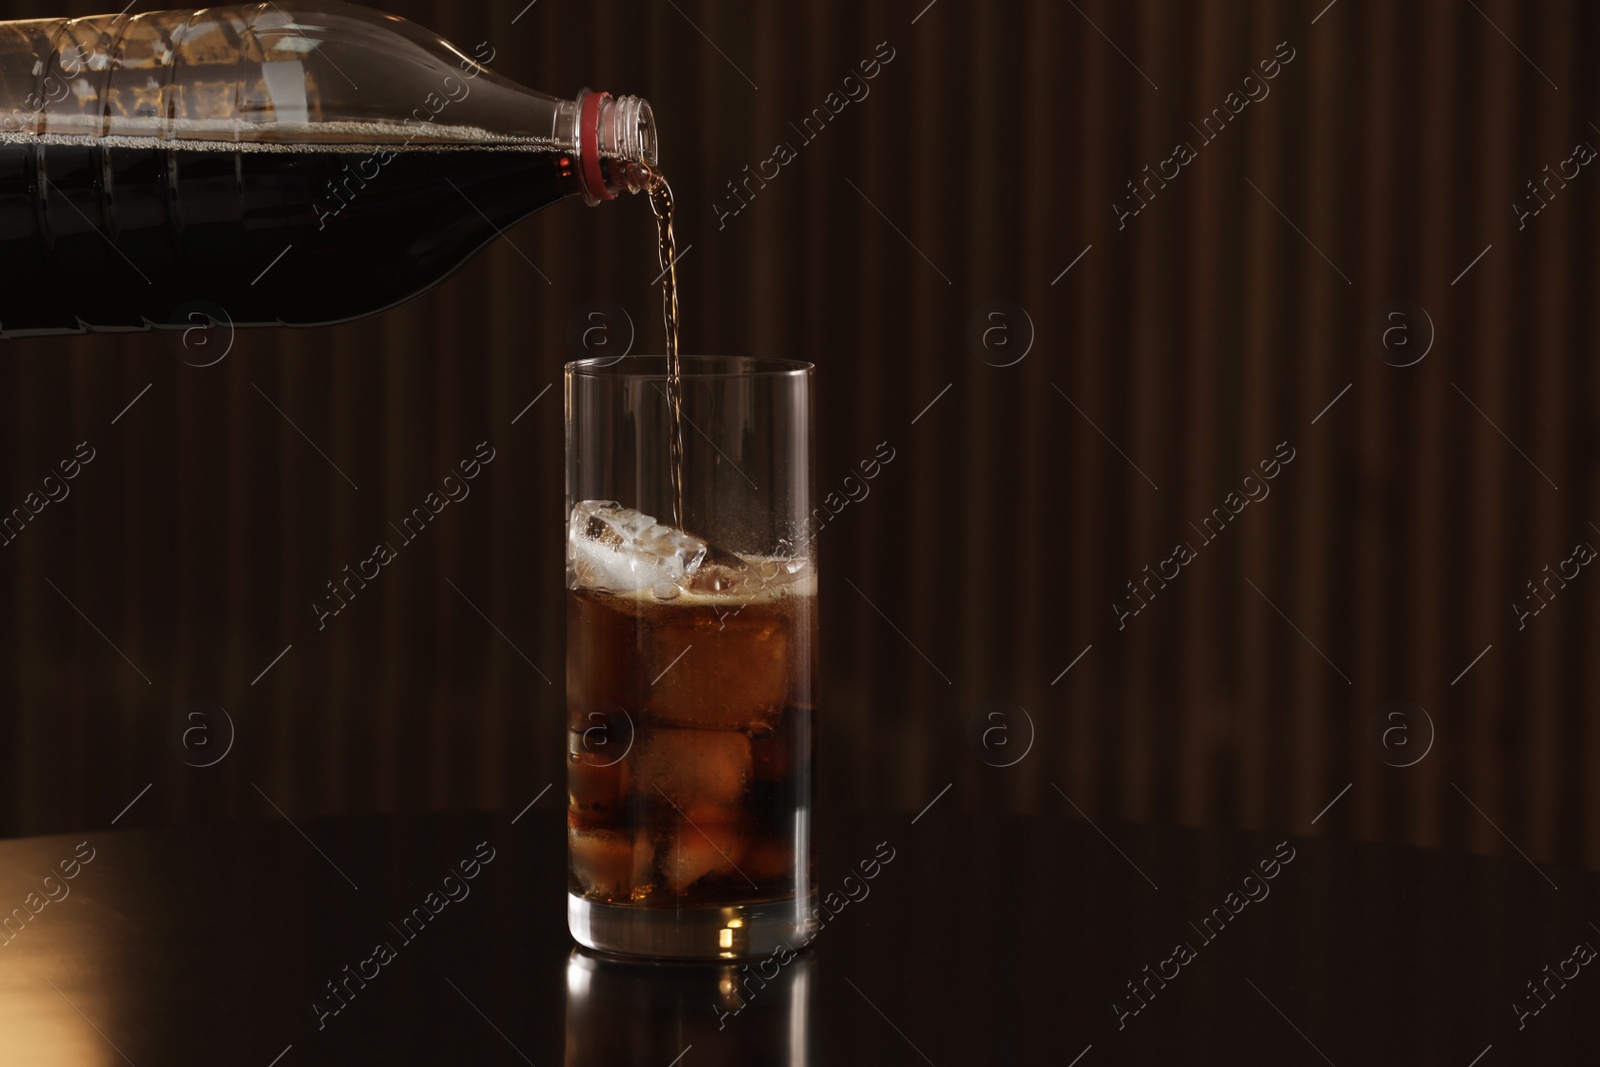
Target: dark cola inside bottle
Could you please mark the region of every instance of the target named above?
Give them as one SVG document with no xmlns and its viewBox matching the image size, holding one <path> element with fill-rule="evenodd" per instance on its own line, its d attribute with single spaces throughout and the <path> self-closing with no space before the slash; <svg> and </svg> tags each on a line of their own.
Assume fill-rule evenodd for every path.
<svg viewBox="0 0 1600 1067">
<path fill-rule="evenodd" d="M 283 2 L 97 17 L 0 23 L 0 336 L 192 325 L 195 307 L 214 308 L 236 325 L 314 325 L 348 320 L 394 306 L 434 286 L 501 231 L 539 208 L 575 195 L 592 204 L 647 187 L 656 150 L 653 116 L 644 100 L 586 91 L 567 101 L 524 88 L 490 71 L 493 51 L 487 43 L 463 50 L 397 17 L 340 2 Z"/>
</svg>

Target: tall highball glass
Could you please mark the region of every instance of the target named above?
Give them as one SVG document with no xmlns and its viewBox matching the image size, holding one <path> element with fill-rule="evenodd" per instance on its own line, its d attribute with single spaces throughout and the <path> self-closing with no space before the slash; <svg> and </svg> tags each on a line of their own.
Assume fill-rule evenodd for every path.
<svg viewBox="0 0 1600 1067">
<path fill-rule="evenodd" d="M 573 362 L 565 368 L 567 495 L 569 925 L 575 940 L 593 949 L 654 957 L 746 959 L 786 953 L 803 941 L 813 901 L 811 814 L 817 575 L 810 536 L 811 365 L 749 357 L 683 356 L 676 423 L 664 356 L 630 356 Z"/>
</svg>

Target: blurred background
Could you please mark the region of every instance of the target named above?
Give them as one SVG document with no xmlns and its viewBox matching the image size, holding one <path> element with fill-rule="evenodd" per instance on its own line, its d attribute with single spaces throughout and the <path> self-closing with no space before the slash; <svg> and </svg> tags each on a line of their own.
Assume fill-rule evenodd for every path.
<svg viewBox="0 0 1600 1067">
<path fill-rule="evenodd" d="M 648 98 L 678 201 L 685 350 L 807 359 L 818 365 L 816 488 L 828 494 L 886 443 L 896 457 L 823 532 L 820 800 L 833 811 L 940 804 L 1081 819 L 1280 829 L 1600 867 L 1600 728 L 1600 579 L 1562 562 L 1600 539 L 1595 477 L 1594 254 L 1600 178 L 1567 164 L 1579 142 L 1598 145 L 1594 11 L 1582 4 L 1307 2 L 813 2 L 802 5 L 546 0 L 463 5 L 386 0 L 380 6 L 470 48 L 487 40 L 500 74 L 561 97 L 587 86 Z M 82 441 L 95 453 L 70 490 L 0 550 L 0 835 L 106 827 L 367 812 L 522 807 L 565 774 L 561 369 L 575 313 L 594 300 L 625 308 L 643 352 L 661 348 L 653 222 L 638 197 L 592 209 L 570 200 L 526 219 L 436 289 L 381 317 L 310 331 L 239 331 L 225 360 L 196 368 L 163 333 L 0 341 L 0 509 L 15 507 Z M 321 630 L 311 602 L 483 441 L 495 451 L 483 477 Z M 169 722 L 191 700 L 222 706 L 238 731 L 231 753 L 212 768 L 186 766 L 168 743 Z M 882 67 L 810 142 L 793 128 L 874 57 Z M 783 142 L 797 155 L 733 214 L 730 190 Z M 1008 768 L 973 743 L 995 703 L 1023 757 Z M 3 18 L 101 13 L 112 4 L 0 3 Z"/>
</svg>

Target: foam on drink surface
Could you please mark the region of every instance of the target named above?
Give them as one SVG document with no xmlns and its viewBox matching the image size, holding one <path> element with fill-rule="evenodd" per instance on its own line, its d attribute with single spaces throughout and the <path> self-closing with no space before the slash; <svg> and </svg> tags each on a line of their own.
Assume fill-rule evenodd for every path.
<svg viewBox="0 0 1600 1067">
<path fill-rule="evenodd" d="M 749 603 L 784 596 L 814 594 L 815 577 L 805 560 L 742 555 L 716 547 L 688 532 L 659 523 L 654 517 L 611 501 L 585 501 L 574 504 L 568 530 L 569 588 L 689 604 L 713 602 Z"/>
</svg>

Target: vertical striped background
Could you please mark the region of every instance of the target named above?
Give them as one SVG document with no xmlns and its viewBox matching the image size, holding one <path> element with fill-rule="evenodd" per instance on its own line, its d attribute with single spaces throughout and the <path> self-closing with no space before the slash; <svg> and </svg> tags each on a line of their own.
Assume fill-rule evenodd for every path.
<svg viewBox="0 0 1600 1067">
<path fill-rule="evenodd" d="M 686 347 L 814 360 L 820 369 L 818 489 L 826 493 L 886 441 L 897 456 L 825 532 L 823 793 L 834 806 L 947 804 L 1100 819 L 1262 827 L 1374 839 L 1600 865 L 1597 699 L 1600 580 L 1584 571 L 1520 632 L 1510 604 L 1581 540 L 1597 545 L 1592 297 L 1599 179 L 1586 167 L 1520 232 L 1510 203 L 1582 139 L 1597 147 L 1593 14 L 1581 4 L 1289 2 L 804 3 L 498 1 L 383 4 L 465 46 L 490 41 L 502 74 L 564 96 L 585 85 L 649 98 L 679 201 Z M 97 458 L 0 556 L 0 833 L 103 827 L 148 783 L 153 787 L 119 824 L 263 817 L 344 812 L 522 805 L 563 774 L 560 368 L 572 309 L 597 298 L 628 308 L 646 349 L 660 344 L 649 209 L 638 199 L 593 210 L 564 203 L 516 227 L 443 286 L 387 316 L 314 332 L 241 333 L 225 362 L 187 367 L 159 334 L 9 342 L 0 351 L 0 507 L 11 509 L 81 440 Z M 483 478 L 322 632 L 309 602 L 485 439 L 497 450 Z M 186 768 L 165 745 L 168 716 L 197 698 L 223 705 L 239 728 L 234 752 L 213 769 Z M 1365 336 L 1379 307 L 1397 299 L 1424 307 L 1436 339 L 1418 366 L 1384 366 Z M 1426 707 L 1437 736 L 1422 763 L 1396 770 L 1376 758 L 1373 713 L 1395 698 Z M 980 763 L 967 736 L 995 699 L 1025 708 L 1037 735 L 1027 758 L 1005 770 Z M 969 338 L 991 300 L 1025 309 L 1035 342 L 1020 364 L 991 367 Z M 1283 441 L 1296 457 L 1211 545 L 1192 529 Z M 1283 41 L 1295 57 L 1210 144 L 1191 129 Z M 791 129 L 882 43 L 896 56 L 811 144 Z M 1186 539 L 1197 557 L 1121 630 L 1111 602 Z M 1198 154 L 1120 231 L 1112 203 L 1185 139 Z M 715 203 L 782 140 L 799 155 L 719 229 Z M 8 3 L 5 18 L 91 12 L 96 6 Z"/>
</svg>

